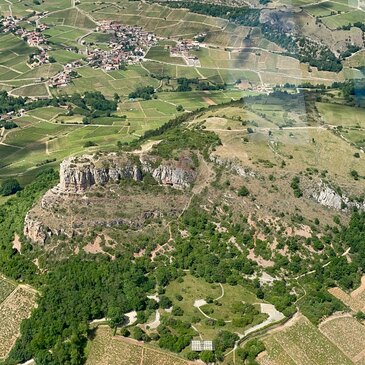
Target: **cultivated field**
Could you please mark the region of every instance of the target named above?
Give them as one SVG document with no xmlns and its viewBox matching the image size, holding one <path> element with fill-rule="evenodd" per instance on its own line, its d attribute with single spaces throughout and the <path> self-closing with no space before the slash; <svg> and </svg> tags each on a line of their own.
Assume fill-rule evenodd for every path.
<svg viewBox="0 0 365 365">
<path fill-rule="evenodd" d="M 62 159 L 71 154 L 76 154 L 95 149 L 114 150 L 118 141 L 127 142 L 137 139 L 149 130 L 155 129 L 181 113 L 176 110 L 180 104 L 186 111 L 191 111 L 214 104 L 224 103 L 234 99 L 238 99 L 251 93 L 237 90 L 225 90 L 206 92 L 202 91 L 189 93 L 181 92 L 164 92 L 158 93 L 158 99 L 134 101 L 124 99 L 119 103 L 117 111 L 111 117 L 95 118 L 89 126 L 82 123 L 83 116 L 76 113 L 69 117 L 65 109 L 56 107 L 43 107 L 28 112 L 23 116 L 14 120 L 17 124 L 18 128 L 7 131 L 1 141 L 0 148 L 0 179 L 16 174 L 22 183 L 28 183 L 42 169 L 52 166 L 57 167 Z M 82 92 L 90 90 L 96 83 L 105 85 L 106 95 L 111 97 L 117 89 L 111 89 L 111 85 L 118 83 L 124 87 L 126 92 L 132 91 L 144 80 L 138 67 L 131 67 L 125 74 L 115 71 L 107 74 L 102 71 L 88 68 L 83 68 L 78 71 L 85 77 L 68 88 L 68 92 Z M 84 148 L 85 142 L 93 142 L 97 146 L 90 148 Z M 130 82 L 126 86 L 125 77 L 129 78 Z M 33 86 L 32 91 L 38 93 L 37 88 Z M 106 79 L 102 75 L 107 75 L 110 80 Z M 89 81 L 81 86 L 85 80 Z"/>
<path fill-rule="evenodd" d="M 113 337 L 111 328 L 101 326 L 96 330 L 94 338 L 88 343 L 88 355 L 86 365 L 187 365 L 189 362 L 171 354 L 145 346 L 143 344 L 133 340 L 120 337 Z"/>
<path fill-rule="evenodd" d="M 313 325 L 305 317 L 301 316 L 296 322 L 279 332 L 273 334 L 264 339 L 267 353 L 259 357 L 259 363 L 262 365 L 353 365 L 353 362 L 346 356 Z"/>
<path fill-rule="evenodd" d="M 362 10 L 352 10 L 352 11 L 345 13 L 338 14 L 331 16 L 323 18 L 323 23 L 328 27 L 332 29 L 336 29 L 344 25 L 352 24 L 358 22 L 362 22 L 364 18 L 364 11 Z"/>
<path fill-rule="evenodd" d="M 323 322 L 319 326 L 320 331 L 344 353 L 348 357 L 355 363 L 362 361 L 364 361 L 365 355 L 365 327 L 357 320 L 349 315 L 338 316 L 334 315 Z"/>
<path fill-rule="evenodd" d="M 24 319 L 29 317 L 35 304 L 36 292 L 28 287 L 24 286 L 17 286 L 0 276 L 0 316 L 1 320 L 0 333 L 0 360 L 5 358 L 11 349 L 20 333 L 20 324 Z"/>
<path fill-rule="evenodd" d="M 232 85 L 241 79 L 243 87 L 265 88 L 286 83 L 299 84 L 305 82 L 329 84 L 353 77 L 354 72 L 361 76 L 360 71 L 347 68 L 338 74 L 311 69 L 294 58 L 278 54 L 284 51 L 281 47 L 263 38 L 259 31 L 251 31 L 250 27 L 238 26 L 223 19 L 192 13 L 184 9 L 172 9 L 164 6 L 124 0 L 101 2 L 86 1 L 75 5 L 68 0 L 64 0 L 59 4 L 53 0 L 43 2 L 38 5 L 26 0 L 0 2 L 0 13 L 25 16 L 31 9 L 48 12 L 39 21 L 51 27 L 43 32 L 52 46 L 50 53 L 56 62 L 31 69 L 26 60 L 33 50 L 23 41 L 11 34 L 0 35 L 1 52 L 0 57 L 0 89 L 10 91 L 15 95 L 35 97 L 47 97 L 51 94 L 82 92 L 92 89 L 97 90 L 110 97 L 115 93 L 125 97 L 138 86 L 147 86 L 162 87 L 158 80 L 151 77 L 151 73 L 169 76 L 207 79 L 214 83 L 226 83 Z M 110 38 L 110 34 L 94 32 L 98 22 L 108 19 L 135 26 L 139 26 L 164 38 L 159 45 L 150 49 L 145 62 L 129 67 L 127 71 L 106 72 L 85 66 L 77 71 L 80 75 L 67 88 L 49 90 L 46 84 L 48 78 L 60 71 L 66 63 L 86 57 L 86 47 L 82 41 L 93 42 L 101 48 L 106 48 Z M 206 33 L 206 45 L 201 47 L 200 51 L 192 52 L 199 59 L 201 67 L 189 67 L 182 57 L 170 57 L 169 51 L 163 47 L 167 43 L 172 44 L 179 39 L 190 39 L 201 33 Z M 348 16 L 355 21 L 357 10 L 337 2 L 327 1 L 320 4 L 309 5 L 305 11 L 325 16 L 323 21 L 329 21 L 334 18 Z M 332 16 L 327 12 L 342 10 L 341 14 Z M 21 25 L 29 29 L 29 25 L 25 20 Z"/>
<path fill-rule="evenodd" d="M 320 2 L 322 3 L 312 4 L 304 7 L 305 10 L 309 13 L 314 16 L 321 17 L 329 16 L 339 12 L 343 13 L 347 13 L 354 9 L 347 6 L 344 4 L 339 3 L 330 1 Z"/>
<path fill-rule="evenodd" d="M 339 299 L 354 312 L 363 311 L 365 314 L 365 276 L 363 276 L 361 280 L 360 286 L 354 290 L 349 294 L 345 292 L 340 288 L 337 287 L 329 289 L 329 292 L 337 298 Z"/>
<path fill-rule="evenodd" d="M 365 310 L 365 305 L 362 301 L 355 297 L 356 298 L 354 298 L 342 290 L 341 288 L 336 287 L 334 288 L 330 288 L 328 291 L 334 296 L 338 299 L 340 300 L 354 312 L 363 311 Z"/>
<path fill-rule="evenodd" d="M 0 303 L 2 303 L 10 294 L 16 287 L 14 284 L 4 278 L 0 277 Z"/>
</svg>

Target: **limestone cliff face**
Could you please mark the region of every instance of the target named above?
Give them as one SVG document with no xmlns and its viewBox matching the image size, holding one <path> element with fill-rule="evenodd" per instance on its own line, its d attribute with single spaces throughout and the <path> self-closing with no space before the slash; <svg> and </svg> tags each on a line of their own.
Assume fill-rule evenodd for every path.
<svg viewBox="0 0 365 365">
<path fill-rule="evenodd" d="M 127 179 L 142 180 L 142 171 L 134 164 L 130 161 L 115 155 L 111 155 L 100 157 L 90 155 L 86 155 L 81 157 L 75 157 L 69 158 L 63 161 L 60 166 L 60 182 L 59 186 L 62 191 L 71 192 L 82 192 L 94 185 L 104 185 L 110 182 L 117 182 L 123 179 Z"/>
<path fill-rule="evenodd" d="M 352 201 L 345 195 L 341 195 L 328 185 L 321 181 L 315 188 L 308 191 L 309 195 L 317 201 L 320 204 L 329 208 L 346 211 L 353 208 L 356 208 L 360 210 L 365 210 L 365 201 Z"/>
<path fill-rule="evenodd" d="M 123 157 L 112 154 L 110 155 L 99 157 L 88 155 L 81 157 L 73 157 L 65 160 L 61 163 L 60 170 L 60 190 L 70 192 L 82 192 L 94 185 L 104 185 L 110 182 L 117 182 L 123 179 L 133 179 L 136 181 L 143 181 L 143 174 L 150 173 L 157 182 L 164 185 L 170 185 L 176 188 L 187 188 L 191 186 L 196 177 L 196 173 L 192 167 L 192 162 L 188 157 L 176 163 L 166 162 L 156 166 L 153 158 L 141 157 L 136 161 L 130 160 L 124 156 Z"/>
<path fill-rule="evenodd" d="M 47 235 L 41 222 L 34 218 L 33 219 L 29 213 L 28 213 L 25 218 L 24 225 L 24 235 L 30 239 L 33 242 L 41 244 L 42 243 L 46 240 L 47 236 Z"/>
<path fill-rule="evenodd" d="M 63 224 L 59 207 L 64 206 L 65 201 L 79 201 L 88 202 L 87 192 L 98 187 L 113 183 L 117 183 L 124 179 L 131 179 L 142 182 L 148 173 L 157 183 L 179 189 L 185 189 L 191 187 L 197 176 L 192 159 L 188 156 L 182 157 L 177 161 L 160 161 L 156 157 L 148 155 L 133 156 L 129 155 L 107 154 L 109 155 L 85 155 L 81 157 L 72 157 L 64 160 L 60 166 L 60 183 L 45 194 L 40 201 L 26 216 L 24 224 L 24 235 L 35 243 L 44 244 L 48 237 L 62 234 L 68 237 L 72 237 L 79 227 L 80 222 L 72 221 L 72 224 Z M 92 225 L 108 226 L 125 225 L 137 228 L 146 219 L 159 217 L 161 213 L 158 209 L 146 205 L 138 215 L 139 219 L 135 221 L 130 219 L 111 216 L 107 218 L 102 216 L 92 218 Z M 174 215 L 172 206 L 169 215 Z"/>
<path fill-rule="evenodd" d="M 151 166 L 144 164 L 146 171 L 150 172 L 155 180 L 161 184 L 165 185 L 169 185 L 178 188 L 189 188 L 192 184 L 196 178 L 196 172 L 187 166 L 192 162 L 188 160 L 182 160 L 179 165 L 180 166 L 162 164 L 156 168 L 152 168 Z"/>
</svg>

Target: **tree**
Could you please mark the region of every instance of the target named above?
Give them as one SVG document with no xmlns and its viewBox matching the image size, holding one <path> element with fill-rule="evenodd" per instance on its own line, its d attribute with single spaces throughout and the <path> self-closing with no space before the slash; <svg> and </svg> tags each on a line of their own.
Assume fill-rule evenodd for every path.
<svg viewBox="0 0 365 365">
<path fill-rule="evenodd" d="M 182 316 L 184 313 L 183 309 L 181 307 L 175 306 L 174 307 L 172 311 L 172 314 L 175 316 Z"/>
<path fill-rule="evenodd" d="M 2 183 L 0 190 L 0 194 L 4 196 L 8 196 L 14 194 L 22 189 L 18 181 L 14 178 L 9 178 Z"/>
<path fill-rule="evenodd" d="M 243 348 L 238 349 L 237 353 L 239 357 L 240 357 L 244 360 L 247 360 L 251 362 L 249 363 L 254 363 L 254 361 L 259 353 L 263 352 L 265 349 L 265 347 L 263 342 L 257 339 L 252 339 L 254 340 L 249 340 L 244 346 Z"/>
<path fill-rule="evenodd" d="M 200 355 L 200 359 L 205 363 L 207 364 L 211 363 L 215 361 L 215 356 L 213 352 L 209 351 L 202 351 Z"/>
<path fill-rule="evenodd" d="M 239 338 L 237 334 L 229 332 L 230 331 L 220 331 L 214 341 L 215 349 L 220 352 L 222 352 L 222 353 L 229 348 L 233 348 L 235 344 L 235 342 L 239 340 Z"/>
<path fill-rule="evenodd" d="M 121 336 L 125 337 L 129 337 L 130 335 L 130 330 L 129 332 L 128 328 L 125 327 L 121 329 L 120 334 Z"/>
<path fill-rule="evenodd" d="M 193 351 L 189 351 L 186 355 L 186 358 L 191 361 L 196 360 L 199 358 L 199 354 L 198 353 Z"/>
<path fill-rule="evenodd" d="M 139 327 L 135 327 L 133 330 L 132 335 L 135 340 L 141 341 L 145 340 L 146 335 L 144 331 L 140 328 Z"/>
<path fill-rule="evenodd" d="M 239 189 L 238 194 L 238 195 L 244 197 L 249 195 L 249 191 L 246 186 L 243 186 Z"/>
<path fill-rule="evenodd" d="M 300 178 L 297 176 L 296 176 L 292 179 L 291 186 L 293 190 L 294 194 L 295 197 L 299 198 L 303 196 L 303 194 L 300 187 Z"/>
<path fill-rule="evenodd" d="M 172 302 L 169 298 L 165 296 L 161 296 L 160 298 L 160 302 L 159 303 L 161 308 L 166 309 L 171 307 L 172 306 Z"/>
<path fill-rule="evenodd" d="M 122 308 L 118 306 L 112 306 L 108 309 L 107 316 L 110 327 L 114 328 L 116 327 L 123 322 L 125 318 L 124 316 L 124 312 Z"/>
<path fill-rule="evenodd" d="M 91 141 L 87 141 L 84 143 L 84 147 L 86 148 L 90 147 L 97 146 L 97 144 L 95 142 Z"/>
<path fill-rule="evenodd" d="M 352 170 L 350 173 L 352 177 L 356 180 L 360 179 L 359 178 L 359 175 L 357 171 L 356 170 Z"/>
</svg>

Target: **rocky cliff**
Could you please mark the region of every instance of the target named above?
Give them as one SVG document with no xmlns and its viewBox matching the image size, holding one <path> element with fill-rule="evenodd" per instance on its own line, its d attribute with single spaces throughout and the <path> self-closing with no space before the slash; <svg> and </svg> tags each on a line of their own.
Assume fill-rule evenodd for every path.
<svg viewBox="0 0 365 365">
<path fill-rule="evenodd" d="M 124 179 L 132 179 L 136 181 L 142 181 L 144 174 L 149 173 L 159 183 L 165 185 L 169 185 L 175 188 L 187 188 L 191 186 L 196 177 L 196 173 L 194 169 L 192 160 L 188 157 L 182 158 L 178 161 L 158 163 L 156 158 L 149 156 L 141 156 L 138 158 L 129 158 L 125 155 L 110 154 L 101 156 L 93 155 L 87 155 L 80 157 L 73 157 L 65 160 L 61 163 L 60 170 L 60 182 L 59 186 L 62 191 L 69 192 L 82 192 L 94 185 L 104 185 L 110 182 L 118 182 Z"/>
<path fill-rule="evenodd" d="M 318 203 L 329 208 L 346 211 L 351 209 L 356 208 L 360 210 L 365 210 L 365 201 L 360 201 L 350 200 L 345 194 L 340 194 L 335 190 L 327 184 L 322 181 L 320 181 L 314 188 L 307 190 L 307 194 L 312 198 Z"/>
<path fill-rule="evenodd" d="M 105 226 L 126 225 L 138 228 L 145 220 L 165 214 L 173 215 L 179 209 L 167 200 L 163 205 L 159 199 L 158 204 L 133 201 L 136 197 L 135 192 L 121 192 L 117 194 L 121 201 L 112 201 L 106 197 L 102 200 L 97 201 L 93 197 L 99 191 L 98 186 L 103 187 L 117 183 L 123 180 L 131 179 L 142 182 L 147 175 L 159 184 L 181 190 L 191 187 L 197 176 L 192 158 L 188 155 L 172 161 L 160 161 L 157 157 L 149 155 L 107 154 L 108 155 L 97 154 L 65 159 L 60 166 L 60 183 L 44 195 L 39 203 L 27 214 L 24 224 L 24 235 L 33 241 L 43 245 L 48 237 L 62 234 L 70 238 L 80 227 L 95 226 Z M 133 216 L 120 217 L 121 212 L 115 212 L 118 216 L 113 215 L 113 207 L 122 208 L 126 211 L 133 211 Z M 86 212 L 85 223 L 82 214 L 68 212 L 69 207 L 74 206 L 73 210 L 82 209 Z M 107 215 L 92 214 L 99 207 L 106 208 Z M 66 221 L 78 214 L 78 220 Z M 121 188 L 111 188 L 106 190 L 114 191 Z M 125 194 L 128 198 L 128 204 L 125 198 L 121 198 Z M 133 210 L 134 206 L 141 208 Z M 165 212 L 162 214 L 160 208 Z M 126 205 L 130 204 L 127 210 Z"/>
<path fill-rule="evenodd" d="M 239 160 L 237 159 L 232 160 L 228 159 L 223 159 L 216 155 L 211 154 L 210 157 L 209 155 L 211 161 L 218 165 L 222 166 L 228 170 L 242 177 L 256 177 L 257 174 L 250 168 L 248 167 L 242 166 Z"/>
</svg>

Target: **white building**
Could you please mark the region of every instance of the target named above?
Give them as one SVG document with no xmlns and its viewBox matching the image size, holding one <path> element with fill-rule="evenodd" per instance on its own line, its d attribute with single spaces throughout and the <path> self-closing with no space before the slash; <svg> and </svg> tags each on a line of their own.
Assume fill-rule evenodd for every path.
<svg viewBox="0 0 365 365">
<path fill-rule="evenodd" d="M 214 346 L 213 341 L 196 340 L 192 340 L 191 343 L 191 350 L 194 351 L 198 352 L 207 351 L 212 351 L 214 350 Z"/>
</svg>

